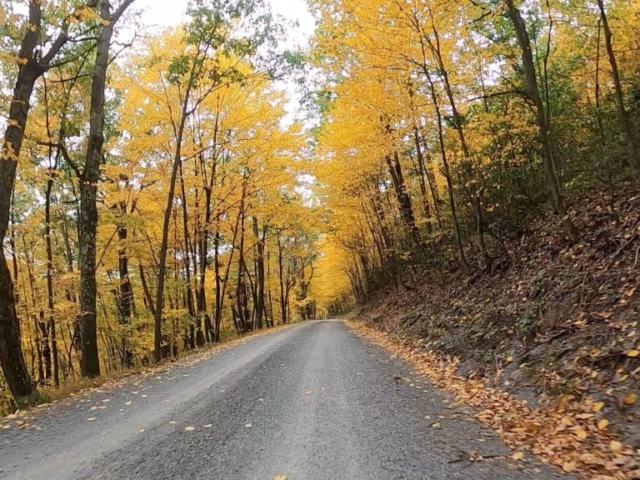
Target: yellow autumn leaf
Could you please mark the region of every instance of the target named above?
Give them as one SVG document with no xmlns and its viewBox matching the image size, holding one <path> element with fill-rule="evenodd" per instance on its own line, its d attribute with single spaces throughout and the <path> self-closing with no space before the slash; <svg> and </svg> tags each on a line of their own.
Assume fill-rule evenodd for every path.
<svg viewBox="0 0 640 480">
<path fill-rule="evenodd" d="M 574 422 L 573 421 L 571 418 L 565 416 L 561 419 L 561 423 L 566 426 L 572 426 Z"/>
<path fill-rule="evenodd" d="M 635 349 L 634 349 L 627 351 L 627 356 L 633 358 L 640 356 L 640 351 Z"/>
<path fill-rule="evenodd" d="M 605 404 L 604 402 L 598 402 L 594 404 L 594 410 L 597 412 L 599 412 L 604 408 Z"/>
<path fill-rule="evenodd" d="M 563 463 L 562 468 L 564 472 L 569 473 L 574 472 L 576 469 L 576 464 L 574 461 L 571 461 Z"/>
<path fill-rule="evenodd" d="M 610 442 L 609 449 L 613 452 L 617 452 L 621 450 L 622 448 L 622 444 L 618 441 L 613 440 Z"/>
<path fill-rule="evenodd" d="M 521 460 L 524 458 L 524 454 L 522 451 L 518 451 L 513 454 L 511 458 L 516 461 Z"/>
<path fill-rule="evenodd" d="M 638 398 L 636 393 L 630 393 L 624 398 L 623 403 L 626 405 L 632 405 L 636 403 L 637 399 Z"/>
<path fill-rule="evenodd" d="M 583 440 L 585 440 L 587 437 L 587 433 L 584 429 L 580 428 L 577 428 L 575 432 L 577 437 Z"/>
<path fill-rule="evenodd" d="M 603 430 L 607 428 L 609 424 L 609 420 L 605 419 L 600 419 L 597 425 L 598 427 L 598 429 Z"/>
</svg>

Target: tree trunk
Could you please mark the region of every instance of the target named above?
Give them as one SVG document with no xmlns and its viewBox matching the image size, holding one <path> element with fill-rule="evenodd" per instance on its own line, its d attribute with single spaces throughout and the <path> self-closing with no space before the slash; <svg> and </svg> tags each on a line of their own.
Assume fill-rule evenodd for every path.
<svg viewBox="0 0 640 480">
<path fill-rule="evenodd" d="M 183 104 L 180 121 L 177 131 L 176 139 L 176 143 L 165 211 L 163 224 L 161 245 L 159 257 L 159 270 L 155 306 L 154 331 L 154 358 L 157 363 L 162 359 L 162 340 L 163 302 L 168 246 L 169 231 L 173 208 L 176 184 L 179 167 L 182 160 L 181 149 L 187 115 L 187 104 L 189 95 L 187 94 Z"/>
<path fill-rule="evenodd" d="M 27 60 L 25 64 L 20 64 L 17 78 L 9 110 L 8 122 L 0 155 L 0 361 L 8 387 L 16 400 L 20 403 L 34 393 L 35 389 L 28 372 L 21 345 L 20 324 L 17 315 L 13 281 L 2 246 L 8 229 L 13 191 L 17 167 L 30 107 L 30 101 L 36 80 L 44 73 L 45 69 L 35 58 L 40 52 L 36 52 L 41 34 L 41 2 L 29 1 L 29 23 L 32 27 L 27 29 L 20 48 L 19 58 Z"/>
<path fill-rule="evenodd" d="M 407 190 L 398 153 L 394 152 L 393 161 L 389 155 L 385 157 L 390 175 L 392 179 L 397 200 L 400 207 L 406 228 L 413 242 L 415 247 L 419 248 L 423 247 L 422 239 L 416 223 L 412 205 L 411 198 Z"/>
<path fill-rule="evenodd" d="M 51 240 L 51 219 L 50 210 L 51 196 L 53 185 L 53 170 L 50 170 L 45 193 L 45 242 L 47 261 L 47 266 L 46 279 L 47 283 L 48 329 L 48 337 L 51 343 L 50 347 L 53 358 L 53 368 L 54 384 L 57 389 L 59 386 L 59 376 L 58 353 L 56 331 L 56 325 L 54 313 L 53 270 L 53 258 Z"/>
<path fill-rule="evenodd" d="M 554 164 L 550 126 L 547 122 L 546 110 L 540 95 L 529 35 L 526 28 L 526 24 L 519 9 L 515 5 L 513 0 L 504 0 L 508 8 L 510 17 L 515 28 L 517 39 L 521 48 L 524 74 L 525 86 L 529 99 L 534 103 L 540 139 L 543 147 L 544 161 L 544 167 L 554 208 L 561 217 L 562 222 L 572 240 L 576 241 L 579 236 L 579 231 L 571 219 L 560 191 L 560 186 L 555 169 Z"/>
<path fill-rule="evenodd" d="M 123 327 L 131 325 L 131 318 L 133 313 L 134 305 L 133 291 L 129 273 L 129 260 L 126 243 L 128 236 L 128 229 L 125 223 L 121 223 L 118 227 L 118 238 L 121 244 L 118 251 L 118 259 L 119 285 L 117 296 L 119 322 Z M 127 339 L 127 333 L 122 333 L 122 364 L 128 367 L 132 367 L 134 362 L 134 357 L 133 352 L 129 349 Z M 126 202 L 120 203 L 121 214 L 126 215 Z"/>
<path fill-rule="evenodd" d="M 283 324 L 287 324 L 287 319 L 286 308 L 287 304 L 286 299 L 284 276 L 283 253 L 283 249 L 281 239 L 281 233 L 279 230 L 277 234 L 278 256 L 279 279 L 280 287 L 280 295 L 281 317 Z"/>
<path fill-rule="evenodd" d="M 258 220 L 254 215 L 253 220 L 253 232 L 257 242 L 256 271 L 256 303 L 255 307 L 256 311 L 256 325 L 257 329 L 263 329 L 263 319 L 265 311 L 265 267 L 264 263 L 265 239 L 267 227 L 264 227 L 264 235 L 260 235 L 258 227 Z"/>
<path fill-rule="evenodd" d="M 440 106 L 434 84 L 429 73 L 426 69 L 425 74 L 429 84 L 430 92 L 436 113 L 438 132 L 438 138 L 443 165 L 444 174 L 447 184 L 447 188 L 449 200 L 455 231 L 456 241 L 461 259 L 465 267 L 470 268 L 464 251 L 458 217 L 451 175 L 444 138 L 443 121 Z"/>
<path fill-rule="evenodd" d="M 100 364 L 97 340 L 97 325 L 96 242 L 98 218 L 97 201 L 97 191 L 103 154 L 105 114 L 105 94 L 108 68 L 110 63 L 109 52 L 115 24 L 124 11 L 133 0 L 125 0 L 112 17 L 110 1 L 103 0 L 100 4 L 100 15 L 104 21 L 97 44 L 95 64 L 92 73 L 89 136 L 84 168 L 80 180 L 79 249 L 80 281 L 80 331 L 82 344 L 81 371 L 82 376 L 93 378 L 100 375 Z"/>
<path fill-rule="evenodd" d="M 602 24 L 605 34 L 605 44 L 611 68 L 611 75 L 613 80 L 616 100 L 619 123 L 624 137 L 629 156 L 629 161 L 631 166 L 636 169 L 636 175 L 640 175 L 640 160 L 638 157 L 637 147 L 629 113 L 625 107 L 624 96 L 616 56 L 613 47 L 613 34 L 609 25 L 605 7 L 603 0 L 597 0 L 598 6 L 600 11 Z"/>
<path fill-rule="evenodd" d="M 190 266 L 189 262 L 190 256 L 190 238 L 188 226 L 188 210 L 186 192 L 182 166 L 182 162 L 179 162 L 179 167 L 180 185 L 181 191 L 180 198 L 182 205 L 182 217 L 185 252 L 184 251 L 186 282 L 186 299 L 187 309 L 191 318 L 196 320 L 197 336 L 197 345 L 201 347 L 204 343 L 204 337 L 202 329 L 202 323 L 203 319 L 199 310 L 196 315 L 196 310 L 193 299 L 193 292 Z M 191 348 L 195 348 L 195 345 L 191 345 Z"/>
</svg>

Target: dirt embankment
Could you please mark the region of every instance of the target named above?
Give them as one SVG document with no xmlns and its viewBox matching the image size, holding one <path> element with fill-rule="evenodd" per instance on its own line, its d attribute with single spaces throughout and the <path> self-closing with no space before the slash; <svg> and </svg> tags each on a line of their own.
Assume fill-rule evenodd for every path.
<svg viewBox="0 0 640 480">
<path fill-rule="evenodd" d="M 506 390 L 528 401 L 530 406 L 556 404 L 560 410 L 570 403 L 589 401 L 604 402 L 604 407 L 599 414 L 609 422 L 608 427 L 625 443 L 640 449 L 640 402 L 636 401 L 640 386 L 640 215 L 640 190 L 628 185 L 613 203 L 605 192 L 596 192 L 573 203 L 572 208 L 583 235 L 579 243 L 572 244 L 565 240 L 557 220 L 542 216 L 532 219 L 527 232 L 507 243 L 509 267 L 492 275 L 450 273 L 444 287 L 425 281 L 382 294 L 362 309 L 358 317 L 374 328 L 402 337 L 405 342 L 458 362 L 458 373 L 466 378 L 484 379 L 487 384 Z"/>
</svg>

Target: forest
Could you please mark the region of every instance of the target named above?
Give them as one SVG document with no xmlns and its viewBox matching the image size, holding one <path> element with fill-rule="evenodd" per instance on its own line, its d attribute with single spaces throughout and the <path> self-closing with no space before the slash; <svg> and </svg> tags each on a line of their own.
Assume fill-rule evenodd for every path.
<svg viewBox="0 0 640 480">
<path fill-rule="evenodd" d="M 137 34 L 135 1 L 3 1 L 1 5 L 3 128 L 5 132 L 0 163 L 0 295 L 0 395 L 7 406 L 35 401 L 41 390 L 163 361 L 226 338 L 297 321 L 341 314 L 390 292 L 441 291 L 451 285 L 504 275 L 517 261 L 512 245 L 543 234 L 532 224 L 551 228 L 559 252 L 604 242 L 606 254 L 623 254 L 636 242 L 638 221 L 632 209 L 640 176 L 640 4 L 633 0 L 309 0 L 317 25 L 308 51 L 294 52 L 281 48 L 286 28 L 263 1 L 191 0 L 184 25 L 158 32 Z M 597 212 L 610 226 L 631 225 L 629 235 L 607 242 L 580 208 L 595 193 L 603 200 Z M 297 116 L 288 111 L 290 91 L 281 87 L 282 80 L 295 77 L 305 96 Z"/>
<path fill-rule="evenodd" d="M 264 2 L 192 1 L 187 24 L 151 34 L 135 32 L 135 2 L 128 0 L 121 2 L 3 2 L 2 73 L 5 133 L 0 168 L 0 234 L 3 240 L 0 262 L 0 357 L 4 374 L 0 386 L 4 400 L 30 398 L 38 387 L 55 388 L 77 380 L 161 361 L 234 335 L 316 316 L 316 304 L 309 292 L 320 249 L 319 217 L 312 201 L 305 199 L 306 139 L 302 126 L 287 115 L 285 93 L 274 84 L 293 64 L 277 46 L 284 32 Z"/>
</svg>

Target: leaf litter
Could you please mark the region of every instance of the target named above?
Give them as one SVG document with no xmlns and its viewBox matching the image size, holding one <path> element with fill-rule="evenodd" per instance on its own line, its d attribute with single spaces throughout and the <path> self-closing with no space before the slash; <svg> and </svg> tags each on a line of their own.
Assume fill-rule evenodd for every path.
<svg viewBox="0 0 640 480">
<path fill-rule="evenodd" d="M 363 336 L 408 362 L 415 368 L 416 372 L 425 376 L 436 386 L 454 395 L 457 402 L 469 405 L 477 411 L 475 416 L 480 422 L 496 431 L 505 444 L 518 450 L 513 454 L 515 460 L 523 458 L 526 452 L 536 455 L 543 463 L 555 466 L 567 473 L 575 472 L 594 480 L 622 480 L 635 478 L 628 468 L 640 451 L 619 442 L 596 415 L 604 406 L 587 396 L 581 402 L 575 399 L 537 409 L 530 409 L 525 401 L 519 400 L 507 392 L 488 386 L 481 380 L 465 378 L 457 374 L 457 362 L 440 359 L 432 352 L 399 342 L 385 334 L 356 322 L 349 322 L 348 326 Z"/>
</svg>

